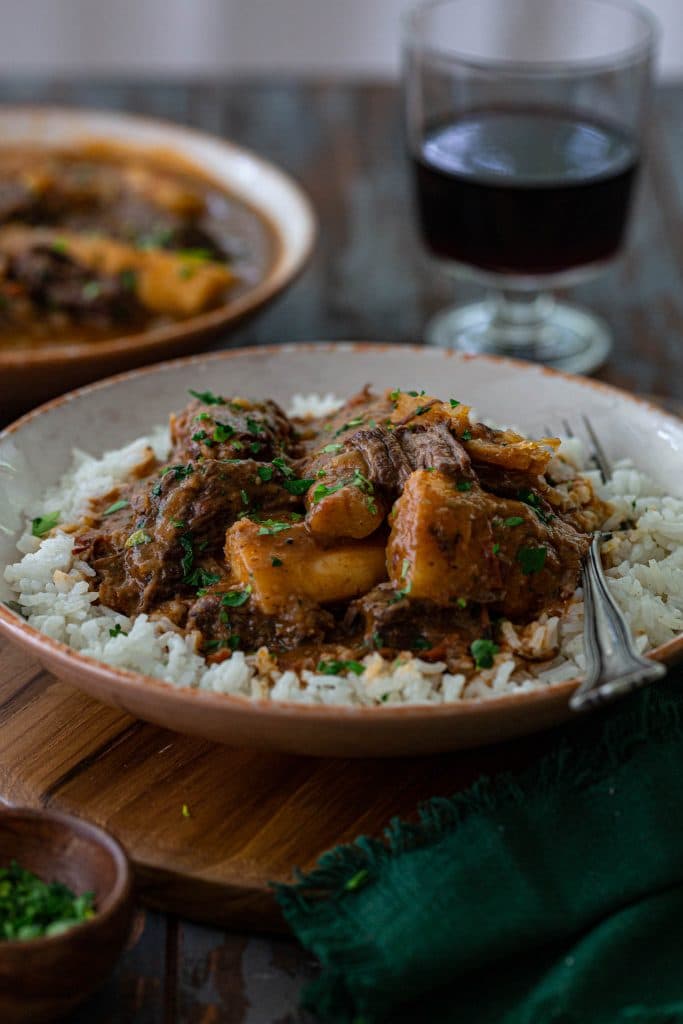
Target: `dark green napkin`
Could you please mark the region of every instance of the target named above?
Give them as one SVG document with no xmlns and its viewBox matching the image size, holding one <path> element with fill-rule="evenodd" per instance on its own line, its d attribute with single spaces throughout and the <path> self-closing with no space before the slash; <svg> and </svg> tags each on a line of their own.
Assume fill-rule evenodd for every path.
<svg viewBox="0 0 683 1024">
<path fill-rule="evenodd" d="M 373 1024 L 378 1021 L 479 1024 L 660 1024 L 683 1021 L 683 688 L 673 680 L 631 696 L 607 710 L 568 726 L 554 751 L 522 776 L 485 780 L 451 799 L 436 799 L 421 809 L 420 824 L 393 822 L 384 841 L 364 838 L 326 854 L 312 873 L 276 894 L 294 934 L 321 960 L 322 975 L 305 994 L 305 1004 L 326 1023 Z"/>
</svg>

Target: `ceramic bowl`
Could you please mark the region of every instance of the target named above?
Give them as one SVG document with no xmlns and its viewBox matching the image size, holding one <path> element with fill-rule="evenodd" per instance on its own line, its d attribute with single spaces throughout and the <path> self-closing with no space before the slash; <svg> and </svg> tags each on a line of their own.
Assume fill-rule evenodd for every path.
<svg viewBox="0 0 683 1024">
<path fill-rule="evenodd" d="M 20 508 L 58 480 L 68 466 L 74 446 L 96 454 L 120 446 L 168 419 L 169 411 L 185 405 L 188 388 L 273 397 L 285 406 L 294 393 L 331 392 L 346 397 L 367 383 L 409 389 L 418 387 L 442 396 L 456 396 L 474 406 L 478 413 L 543 436 L 546 425 L 559 428 L 564 417 L 580 425 L 582 413 L 587 413 L 612 458 L 630 456 L 670 491 L 680 490 L 683 464 L 683 422 L 642 400 L 602 384 L 515 361 L 469 356 L 433 348 L 338 343 L 247 349 L 175 361 L 109 379 L 56 400 L 22 418 L 0 436 L 0 461 L 16 468 L 14 474 L 0 472 L 0 525 L 0 568 L 18 558 L 14 545 L 20 526 Z M 37 632 L 0 604 L 0 630 L 39 659 L 51 672 L 99 699 L 161 726 L 231 744 L 326 756 L 408 755 L 475 746 L 542 729 L 569 717 L 568 700 L 576 684 L 568 682 L 537 691 L 487 700 L 423 706 L 343 707 L 255 701 L 203 691 L 178 688 L 91 660 Z M 658 649 L 655 656 L 668 662 L 683 653 L 683 637 Z M 12 597 L 6 585 L 0 582 L 0 599 Z"/>
<path fill-rule="evenodd" d="M 0 941 L 0 1020 L 5 1024 L 38 1024 L 61 1017 L 102 984 L 119 956 L 129 936 L 133 910 L 131 873 L 128 860 L 121 846 L 107 832 L 76 817 L 45 811 L 22 809 L 2 809 L 0 813 L 0 866 L 5 867 L 13 860 L 45 881 L 60 881 L 78 894 L 93 890 L 97 912 L 93 918 L 58 935 L 25 941 Z"/>
<path fill-rule="evenodd" d="M 0 423 L 54 395 L 109 374 L 194 350 L 209 337 L 227 331 L 262 308 L 293 281 L 310 256 L 315 236 L 315 217 L 308 198 L 290 177 L 253 153 L 224 140 L 177 125 L 126 114 L 92 110 L 42 107 L 0 107 L 0 136 L 5 144 L 43 145 L 60 148 L 96 143 L 123 146 L 133 152 L 167 154 L 186 165 L 194 166 L 260 213 L 271 224 L 277 239 L 274 259 L 264 278 L 223 305 L 190 319 L 124 337 L 97 341 L 9 347 L 0 344 Z"/>
</svg>

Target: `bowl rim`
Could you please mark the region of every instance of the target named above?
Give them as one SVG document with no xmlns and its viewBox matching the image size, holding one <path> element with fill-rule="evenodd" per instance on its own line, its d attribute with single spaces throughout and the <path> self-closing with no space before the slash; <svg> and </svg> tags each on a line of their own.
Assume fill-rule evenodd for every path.
<svg viewBox="0 0 683 1024">
<path fill-rule="evenodd" d="M 298 215 L 303 215 L 304 234 L 300 253 L 287 268 L 290 252 L 283 239 L 280 226 L 254 202 L 247 202 L 267 224 L 275 237 L 274 258 L 264 277 L 241 295 L 213 309 L 184 320 L 138 332 L 96 341 L 66 342 L 50 346 L 22 346 L 5 350 L 0 345 L 0 369 L 12 370 L 67 366 L 80 360 L 96 362 L 100 358 L 123 356 L 130 352 L 148 352 L 152 359 L 157 348 L 213 333 L 238 321 L 266 305 L 299 277 L 309 262 L 319 234 L 319 225 L 312 201 L 294 176 L 253 150 L 224 138 L 174 121 L 127 112 L 93 107 L 73 107 L 45 104 L 13 104 L 0 106 L 0 122 L 4 116 L 38 116 L 75 120 L 87 116 L 102 118 L 103 128 L 91 131 L 92 141 L 111 142 L 106 129 L 106 121 L 126 121 L 168 131 L 173 138 L 153 144 L 126 143 L 114 138 L 116 144 L 143 151 L 161 147 L 174 151 L 190 164 L 196 165 L 196 159 L 185 155 L 182 142 L 183 135 L 202 143 L 210 142 L 219 146 L 233 158 L 245 158 L 285 186 L 299 205 Z"/>
<path fill-rule="evenodd" d="M 131 863 L 121 843 L 109 832 L 100 826 L 79 816 L 49 809 L 38 809 L 3 804 L 0 808 L 0 830 L 8 818 L 37 823 L 48 820 L 71 834 L 86 837 L 107 852 L 115 867 L 115 880 L 104 899 L 102 909 L 96 909 L 95 915 L 91 919 L 77 923 L 59 934 L 23 940 L 0 940 L 0 959 L 9 954 L 30 954 L 55 946 L 74 935 L 85 936 L 92 935 L 108 925 L 124 905 L 132 900 L 133 888 Z"/>
<path fill-rule="evenodd" d="M 506 708 L 534 705 L 552 699 L 569 698 L 581 682 L 575 678 L 542 688 L 478 700 L 444 702 L 439 704 L 405 704 L 370 706 L 346 704 L 310 704 L 220 693 L 193 687 L 182 687 L 142 673 L 110 665 L 86 655 L 40 632 L 0 602 L 0 632 L 30 649 L 42 664 L 41 649 L 47 648 L 53 660 L 66 667 L 75 662 L 82 672 L 103 681 L 114 682 L 126 692 L 136 691 L 140 685 L 153 686 L 167 697 L 167 702 L 181 705 L 189 699 L 214 710 L 230 707 L 237 712 L 262 714 L 284 719 L 305 717 L 309 721 L 328 721 L 343 718 L 353 721 L 429 720 L 440 718 L 495 715 Z M 217 362 L 240 358 L 247 354 L 264 358 L 289 352 L 316 353 L 353 352 L 415 353 L 424 357 L 483 362 L 494 367 L 504 366 L 514 371 L 532 369 L 540 374 L 572 381 L 643 408 L 667 420 L 679 430 L 683 430 L 683 419 L 646 399 L 604 382 L 516 359 L 492 355 L 474 355 L 417 344 L 398 344 L 364 341 L 312 341 L 236 348 L 212 353 L 199 353 L 116 374 L 56 397 L 28 412 L 0 431 L 0 441 L 15 434 L 35 419 L 85 395 L 118 385 L 131 379 L 187 367 L 198 362 Z M 683 633 L 647 653 L 653 660 L 669 663 L 683 656 Z"/>
</svg>

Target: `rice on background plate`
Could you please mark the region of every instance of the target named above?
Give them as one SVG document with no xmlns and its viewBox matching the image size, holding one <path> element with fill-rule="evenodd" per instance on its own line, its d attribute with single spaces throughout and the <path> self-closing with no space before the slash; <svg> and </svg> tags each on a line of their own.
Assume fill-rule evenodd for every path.
<svg viewBox="0 0 683 1024">
<path fill-rule="evenodd" d="M 521 664 L 508 649 L 496 655 L 493 667 L 468 676 L 448 673 L 445 663 L 425 661 L 408 653 L 390 662 L 377 653 L 366 655 L 362 675 L 323 675 L 310 671 L 280 671 L 264 648 L 252 655 L 237 651 L 227 660 L 210 666 L 194 649 L 193 638 L 180 635 L 143 613 L 132 619 L 98 603 L 94 569 L 73 555 L 74 536 L 57 528 L 42 541 L 31 534 L 31 520 L 59 508 L 61 523 L 75 522 L 86 510 L 89 499 L 103 495 L 126 478 L 151 447 L 158 459 L 164 459 L 170 447 L 168 428 L 157 428 L 149 435 L 98 458 L 76 450 L 72 469 L 40 500 L 40 507 L 26 509 L 27 525 L 16 547 L 24 557 L 5 569 L 5 576 L 29 625 L 95 660 L 164 680 L 170 684 L 247 697 L 317 704 L 419 704 L 479 700 L 535 690 L 582 675 L 585 665 L 583 653 L 583 601 L 580 587 L 561 617 L 543 615 L 523 629 L 523 645 L 548 660 Z M 664 643 L 683 631 L 683 500 L 667 495 L 628 460 L 616 462 L 612 478 L 604 485 L 598 472 L 583 469 L 599 497 L 611 503 L 614 510 L 603 529 L 615 529 L 628 520 L 632 525 L 602 544 L 609 585 L 633 632 L 640 652 Z M 342 404 L 332 395 L 306 395 L 293 398 L 289 415 L 326 415 Z M 581 467 L 583 458 L 579 441 L 564 441 L 561 452 Z M 502 625 L 503 638 L 513 650 L 522 640 L 509 621 Z"/>
</svg>

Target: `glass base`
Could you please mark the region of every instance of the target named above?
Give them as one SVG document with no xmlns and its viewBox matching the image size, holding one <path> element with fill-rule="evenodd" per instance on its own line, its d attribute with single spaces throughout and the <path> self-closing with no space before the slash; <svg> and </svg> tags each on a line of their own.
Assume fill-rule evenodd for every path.
<svg viewBox="0 0 683 1024">
<path fill-rule="evenodd" d="M 554 368 L 575 373 L 589 373 L 603 364 L 612 347 L 612 336 L 604 321 L 579 307 L 556 301 L 549 294 L 529 294 L 496 292 L 480 302 L 445 310 L 435 316 L 426 327 L 425 336 L 427 343 L 475 354 L 493 354 L 539 362 Z"/>
</svg>

